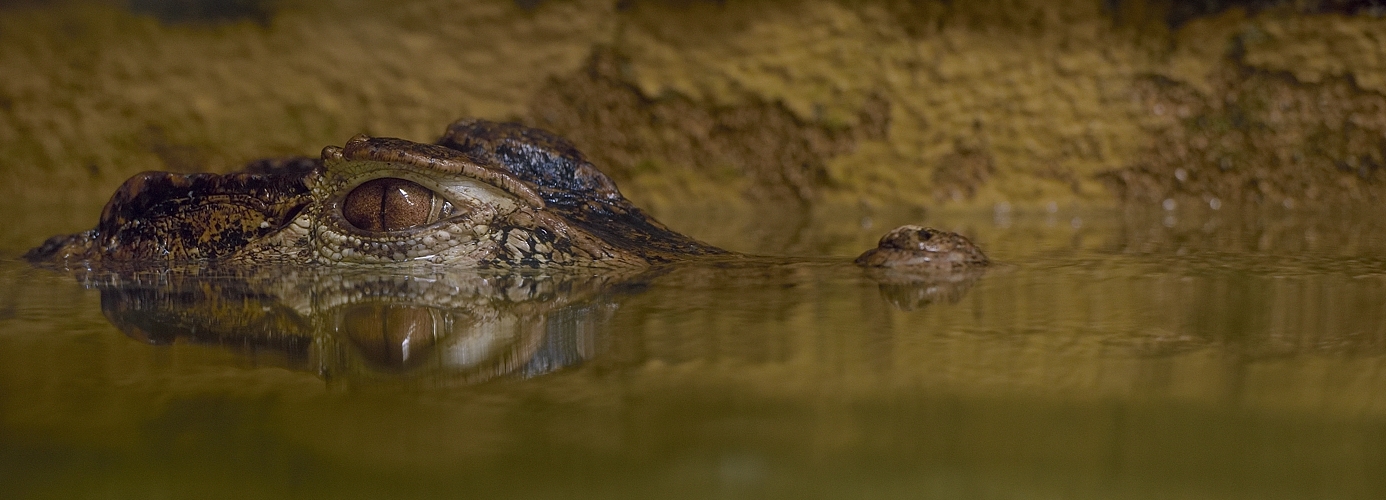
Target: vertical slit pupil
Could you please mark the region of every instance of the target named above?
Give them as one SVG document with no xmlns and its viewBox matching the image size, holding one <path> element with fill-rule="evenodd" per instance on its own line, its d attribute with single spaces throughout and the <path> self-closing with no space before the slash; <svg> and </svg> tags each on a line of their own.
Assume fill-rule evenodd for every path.
<svg viewBox="0 0 1386 500">
<path fill-rule="evenodd" d="M 343 200 L 343 215 L 349 223 L 360 229 L 370 231 L 394 231 L 406 229 L 431 222 L 430 215 L 434 200 L 434 193 L 427 188 L 414 182 L 396 178 L 381 178 L 364 183 L 352 190 Z"/>
</svg>

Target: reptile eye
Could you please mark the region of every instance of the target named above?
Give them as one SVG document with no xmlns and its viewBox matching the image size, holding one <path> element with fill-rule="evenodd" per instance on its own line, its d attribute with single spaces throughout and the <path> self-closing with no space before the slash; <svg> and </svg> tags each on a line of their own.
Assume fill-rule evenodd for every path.
<svg viewBox="0 0 1386 500">
<path fill-rule="evenodd" d="M 380 178 L 361 184 L 345 196 L 342 206 L 343 216 L 352 225 L 359 229 L 370 231 L 398 231 L 430 223 L 452 215 L 453 206 L 429 189 L 415 182 L 397 178 Z"/>
</svg>

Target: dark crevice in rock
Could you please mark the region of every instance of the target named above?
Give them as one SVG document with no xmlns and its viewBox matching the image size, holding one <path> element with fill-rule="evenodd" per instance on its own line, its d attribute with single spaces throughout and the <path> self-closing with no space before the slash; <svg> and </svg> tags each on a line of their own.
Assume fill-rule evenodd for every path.
<svg viewBox="0 0 1386 500">
<path fill-rule="evenodd" d="M 1386 14 L 1386 0 L 1152 0 L 1151 3 L 1165 11 L 1164 21 L 1170 28 L 1176 29 L 1197 18 L 1215 15 L 1231 8 L 1241 8 L 1252 14 L 1264 10 L 1274 8 L 1289 8 L 1304 14 L 1324 14 L 1333 13 L 1347 15 L 1370 15 L 1379 17 Z M 1112 12 L 1120 12 L 1122 4 L 1134 0 L 1105 0 L 1104 5 Z"/>
<path fill-rule="evenodd" d="M 131 12 L 151 15 L 166 24 L 213 24 L 249 20 L 262 25 L 268 25 L 274 14 L 274 0 L 129 0 L 128 8 Z"/>
</svg>

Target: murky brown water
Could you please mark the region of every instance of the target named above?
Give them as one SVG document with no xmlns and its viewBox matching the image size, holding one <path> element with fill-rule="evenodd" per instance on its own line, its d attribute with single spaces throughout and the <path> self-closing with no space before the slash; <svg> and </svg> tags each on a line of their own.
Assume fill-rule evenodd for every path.
<svg viewBox="0 0 1386 500">
<path fill-rule="evenodd" d="M 1386 495 L 1386 269 L 1386 221 L 1379 213 L 1094 212 L 937 214 L 925 222 L 970 233 L 1001 263 L 973 284 L 938 290 L 881 285 L 840 257 L 860 250 L 904 216 L 842 221 L 711 219 L 694 214 L 668 214 L 668 222 L 735 249 L 825 257 L 694 264 L 636 276 L 501 276 L 446 272 L 380 275 L 270 272 L 238 277 L 200 277 L 174 273 L 75 276 L 36 269 L 14 259 L 25 247 L 72 225 L 64 211 L 10 209 L 0 238 L 0 469 L 5 497 L 301 497 L 564 497 L 1379 498 Z"/>
</svg>

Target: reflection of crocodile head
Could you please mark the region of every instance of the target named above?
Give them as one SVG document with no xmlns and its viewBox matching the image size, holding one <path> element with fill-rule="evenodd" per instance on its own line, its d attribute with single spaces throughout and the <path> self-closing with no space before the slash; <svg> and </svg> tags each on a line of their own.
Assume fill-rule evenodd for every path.
<svg viewBox="0 0 1386 500">
<path fill-rule="evenodd" d="M 93 273 L 80 278 L 88 286 L 100 289 L 106 318 L 130 337 L 157 344 L 184 342 L 222 345 L 265 362 L 283 363 L 292 368 L 316 372 L 325 377 L 359 377 L 394 373 L 427 374 L 433 378 L 473 382 L 505 374 L 536 375 L 569 365 L 594 355 L 594 333 L 616 306 L 600 298 L 620 273 L 598 275 L 530 274 L 480 274 L 473 271 L 438 271 L 426 273 L 325 272 L 321 269 L 272 269 L 251 273 L 202 276 L 195 271 L 110 273 Z"/>
<path fill-rule="evenodd" d="M 128 264 L 214 262 L 234 269 L 274 263 L 379 266 L 415 262 L 474 268 L 635 267 L 727 252 L 667 229 L 621 196 L 614 183 L 583 157 L 572 144 L 549 133 L 514 124 L 466 121 L 454 123 L 436 144 L 421 144 L 397 139 L 357 136 L 341 147 L 325 147 L 320 159 L 256 162 L 243 172 L 225 175 L 148 172 L 129 179 L 108 202 L 96 228 L 82 233 L 54 237 L 25 255 L 28 260 L 62 266 L 109 268 Z M 953 260 L 973 266 L 985 265 L 985 258 L 963 238 L 968 248 L 894 247 L 863 266 L 915 266 L 947 251 L 965 258 Z"/>
</svg>

